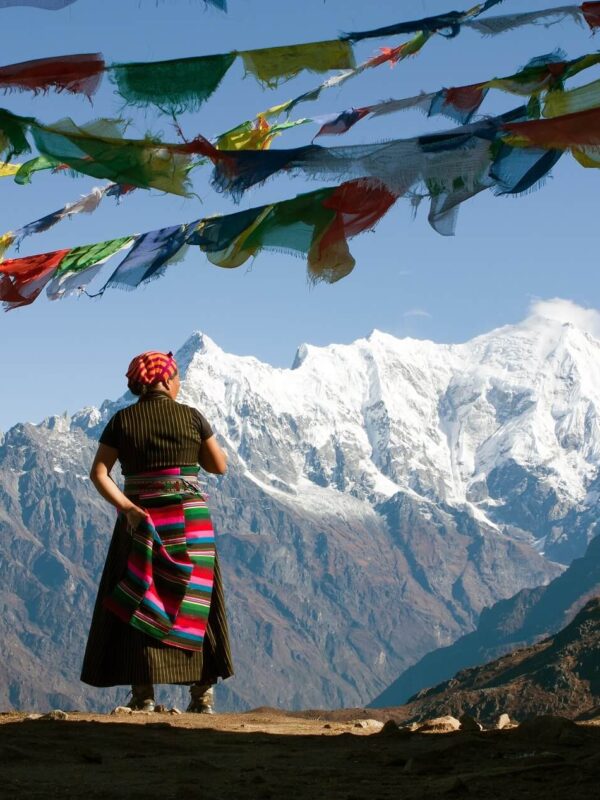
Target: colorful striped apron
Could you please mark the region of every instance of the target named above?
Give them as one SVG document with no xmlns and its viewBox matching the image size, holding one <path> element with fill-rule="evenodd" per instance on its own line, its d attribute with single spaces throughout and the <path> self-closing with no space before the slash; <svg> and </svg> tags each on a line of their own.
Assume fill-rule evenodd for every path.
<svg viewBox="0 0 600 800">
<path fill-rule="evenodd" d="M 215 552 L 214 534 L 209 508 L 198 484 L 198 466 L 181 466 L 125 477 L 125 494 L 146 510 L 150 516 L 132 534 L 132 544 L 124 576 L 104 600 L 104 605 L 121 620 L 167 645 L 195 651 L 202 649 L 210 607 L 213 584 Z"/>
</svg>

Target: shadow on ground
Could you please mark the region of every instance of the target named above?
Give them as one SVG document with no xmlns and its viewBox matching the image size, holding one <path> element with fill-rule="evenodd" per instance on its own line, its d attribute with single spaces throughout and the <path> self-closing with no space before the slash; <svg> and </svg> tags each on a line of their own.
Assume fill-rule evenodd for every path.
<svg viewBox="0 0 600 800">
<path fill-rule="evenodd" d="M 0 722 L 0 763 L 2 796 L 24 800 L 31 798 L 118 798 L 180 800 L 197 797 L 206 800 L 230 798 L 270 800 L 338 800 L 437 798 L 471 796 L 482 798 L 575 798 L 596 796 L 600 772 L 600 727 L 580 725 L 573 735 L 557 737 L 552 733 L 512 730 L 478 733 L 418 734 L 386 729 L 375 734 L 347 723 L 287 719 L 289 732 L 281 733 L 281 718 L 223 715 L 199 724 L 188 715 L 173 717 L 161 714 L 121 722 L 112 717 L 93 720 L 70 716 L 67 721 L 13 719 Z"/>
</svg>

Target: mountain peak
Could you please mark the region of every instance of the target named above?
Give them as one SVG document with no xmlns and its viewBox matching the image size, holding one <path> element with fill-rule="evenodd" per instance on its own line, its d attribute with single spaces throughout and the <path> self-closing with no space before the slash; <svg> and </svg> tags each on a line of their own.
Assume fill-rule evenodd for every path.
<svg viewBox="0 0 600 800">
<path fill-rule="evenodd" d="M 375 328 L 369 334 L 364 341 L 365 341 L 372 345 L 377 344 L 388 346 L 391 344 L 397 343 L 400 339 L 393 335 Z"/>
<path fill-rule="evenodd" d="M 383 332 L 376 328 L 373 328 L 367 337 L 366 336 L 367 340 L 375 340 L 379 338 L 383 335 Z"/>
<path fill-rule="evenodd" d="M 577 330 L 600 340 L 600 313 L 595 309 L 583 307 L 569 300 L 560 298 L 554 298 L 549 300 L 538 300 L 532 303 L 529 315 L 525 322 L 535 323 L 541 320 L 551 321 L 562 325 L 565 330 Z"/>
<path fill-rule="evenodd" d="M 54 430 L 61 433 L 67 433 L 70 429 L 70 418 L 66 410 L 60 415 L 53 415 L 45 419 L 42 424 L 46 426 L 49 430 Z"/>
<path fill-rule="evenodd" d="M 347 344 L 337 344 L 333 343 L 325 346 L 321 346 L 303 343 L 297 349 L 291 368 L 293 370 L 297 369 L 304 364 L 307 359 L 312 355 L 322 354 L 326 356 L 328 353 L 337 352 L 341 349 L 350 351 L 360 349 L 361 346 L 370 345 L 370 346 L 379 344 L 388 348 L 401 341 L 398 337 L 377 329 L 373 329 L 367 336 L 358 338 Z"/>
<path fill-rule="evenodd" d="M 206 334 L 199 330 L 193 332 L 186 341 L 175 354 L 181 372 L 184 376 L 196 355 L 203 355 L 212 352 L 220 352 L 218 345 Z"/>
</svg>

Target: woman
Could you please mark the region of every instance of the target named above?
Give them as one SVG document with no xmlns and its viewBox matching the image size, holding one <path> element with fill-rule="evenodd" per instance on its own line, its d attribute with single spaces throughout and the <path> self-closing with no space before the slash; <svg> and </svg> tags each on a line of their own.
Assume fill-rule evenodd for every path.
<svg viewBox="0 0 600 800">
<path fill-rule="evenodd" d="M 210 473 L 225 474 L 227 462 L 208 422 L 196 409 L 176 402 L 180 386 L 177 364 L 171 353 L 148 351 L 133 359 L 127 372 L 128 386 L 139 401 L 117 412 L 105 427 L 89 476 L 96 489 L 119 512 L 101 581 L 82 669 L 81 681 L 97 687 L 131 684 L 132 698 L 129 707 L 136 710 L 154 711 L 154 683 L 190 684 L 190 712 L 213 713 L 212 687 L 219 677 L 224 679 L 233 674 L 222 586 L 209 511 L 198 483 L 198 465 Z M 109 474 L 118 459 L 125 479 L 124 491 L 120 490 Z"/>
</svg>

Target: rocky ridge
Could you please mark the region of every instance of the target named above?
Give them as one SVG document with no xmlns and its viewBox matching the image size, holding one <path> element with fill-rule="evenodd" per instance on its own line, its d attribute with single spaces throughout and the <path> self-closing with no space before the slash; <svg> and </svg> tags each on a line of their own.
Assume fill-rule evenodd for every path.
<svg viewBox="0 0 600 800">
<path fill-rule="evenodd" d="M 584 556 L 573 561 L 566 571 L 545 586 L 523 589 L 514 596 L 483 610 L 475 630 L 461 637 L 451 645 L 430 652 L 400 675 L 390 686 L 371 701 L 370 706 L 380 708 L 403 705 L 415 694 L 449 680 L 459 671 L 491 661 L 512 651 L 535 643 L 556 633 L 571 621 L 588 600 L 600 594 L 600 537 L 591 541 Z"/>
<path fill-rule="evenodd" d="M 557 633 L 529 647 L 518 649 L 484 665 L 460 671 L 451 679 L 430 689 L 422 690 L 401 709 L 402 717 L 408 721 L 423 721 L 444 715 L 460 718 L 466 715 L 487 726 L 492 726 L 502 714 L 507 714 L 512 721 L 522 721 L 536 716 L 549 715 L 574 719 L 596 709 L 600 702 L 600 597 L 595 597 L 582 608 L 570 624 Z"/>
</svg>

